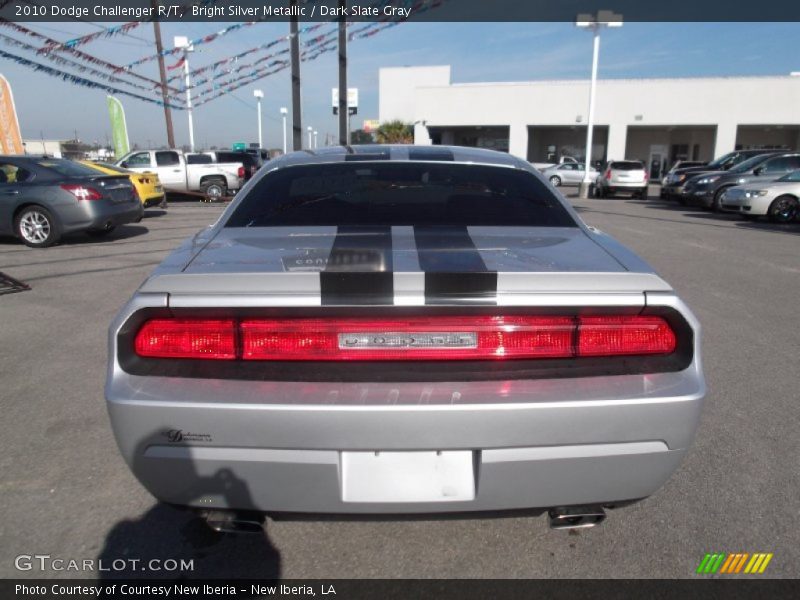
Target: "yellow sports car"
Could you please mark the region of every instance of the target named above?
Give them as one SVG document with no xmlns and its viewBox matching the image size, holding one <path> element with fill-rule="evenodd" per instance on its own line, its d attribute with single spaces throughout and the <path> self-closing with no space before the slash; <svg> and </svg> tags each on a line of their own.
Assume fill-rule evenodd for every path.
<svg viewBox="0 0 800 600">
<path fill-rule="evenodd" d="M 153 206 L 166 207 L 166 196 L 162 185 L 157 174 L 152 172 L 138 173 L 106 163 L 86 160 L 82 160 L 78 162 L 105 174 L 110 174 L 114 175 L 123 174 L 128 175 L 135 189 L 140 200 L 145 208 Z"/>
</svg>

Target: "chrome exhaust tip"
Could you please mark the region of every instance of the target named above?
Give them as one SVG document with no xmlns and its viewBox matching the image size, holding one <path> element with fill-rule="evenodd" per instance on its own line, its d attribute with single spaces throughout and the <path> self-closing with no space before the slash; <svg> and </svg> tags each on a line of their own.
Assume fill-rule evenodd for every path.
<svg viewBox="0 0 800 600">
<path fill-rule="evenodd" d="M 550 509 L 548 512 L 550 528 L 555 530 L 564 529 L 569 529 L 592 528 L 604 521 L 607 516 L 603 508 L 598 506 L 579 506 L 577 507 L 562 507 Z"/>
<path fill-rule="evenodd" d="M 209 511 L 201 514 L 208 526 L 213 530 L 220 533 L 247 534 L 263 534 L 264 517 L 262 517 L 230 511 Z"/>
</svg>

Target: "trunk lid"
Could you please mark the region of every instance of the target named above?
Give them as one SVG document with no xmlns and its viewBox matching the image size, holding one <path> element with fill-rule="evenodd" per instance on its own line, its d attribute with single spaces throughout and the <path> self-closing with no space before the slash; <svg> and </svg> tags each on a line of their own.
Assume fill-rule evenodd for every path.
<svg viewBox="0 0 800 600">
<path fill-rule="evenodd" d="M 544 294 L 555 302 L 554 294 L 635 294 L 642 298 L 645 290 L 668 290 L 672 289 L 652 272 L 633 272 L 580 227 L 430 227 L 395 226 L 382 228 L 304 227 L 224 228 L 179 270 L 163 271 L 145 282 L 141 291 L 171 293 L 171 305 L 180 296 L 225 296 L 227 303 L 234 296 L 259 296 L 255 304 L 301 306 L 328 304 L 424 304 L 473 303 L 531 303 L 531 294 Z M 354 292 L 343 301 L 325 302 L 326 281 L 330 289 L 348 288 Z M 388 289 L 388 301 L 370 301 L 381 287 Z M 428 294 L 435 287 L 442 293 L 438 301 L 431 302 Z"/>
</svg>

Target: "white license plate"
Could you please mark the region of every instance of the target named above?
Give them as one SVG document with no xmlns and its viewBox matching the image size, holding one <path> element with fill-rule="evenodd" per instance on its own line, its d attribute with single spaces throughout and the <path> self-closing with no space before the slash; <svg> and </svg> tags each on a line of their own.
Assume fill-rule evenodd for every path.
<svg viewBox="0 0 800 600">
<path fill-rule="evenodd" d="M 341 452 L 342 496 L 344 502 L 377 502 L 386 503 L 471 501 L 475 499 L 475 481 L 473 451 L 410 451 L 406 452 Z"/>
</svg>

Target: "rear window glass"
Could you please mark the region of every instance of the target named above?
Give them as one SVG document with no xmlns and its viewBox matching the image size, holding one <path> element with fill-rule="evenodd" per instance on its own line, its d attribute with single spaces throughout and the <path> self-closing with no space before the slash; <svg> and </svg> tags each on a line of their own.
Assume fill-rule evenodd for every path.
<svg viewBox="0 0 800 600">
<path fill-rule="evenodd" d="M 348 163 L 288 167 L 268 174 L 243 198 L 226 223 L 226 227 L 275 226 L 419 225 L 494 226 L 576 226 L 575 222 L 556 196 L 533 174 L 508 168 L 467 165 L 418 163 Z"/>
<path fill-rule="evenodd" d="M 94 169 L 69 160 L 57 159 L 46 159 L 44 160 L 36 161 L 36 165 L 59 175 L 69 177 L 83 177 L 87 176 L 96 177 L 100 174 Z"/>
<path fill-rule="evenodd" d="M 186 156 L 187 165 L 188 164 L 192 165 L 197 164 L 210 164 L 213 162 L 213 158 L 209 155 L 197 154 L 190 154 Z"/>
<path fill-rule="evenodd" d="M 243 163 L 249 165 L 256 160 L 255 158 L 248 154 L 243 153 L 221 152 L 217 152 L 217 162 L 222 163 Z"/>
<path fill-rule="evenodd" d="M 617 161 L 611 163 L 610 168 L 614 170 L 630 171 L 633 170 L 640 170 L 644 169 L 643 163 L 636 161 Z"/>
</svg>

